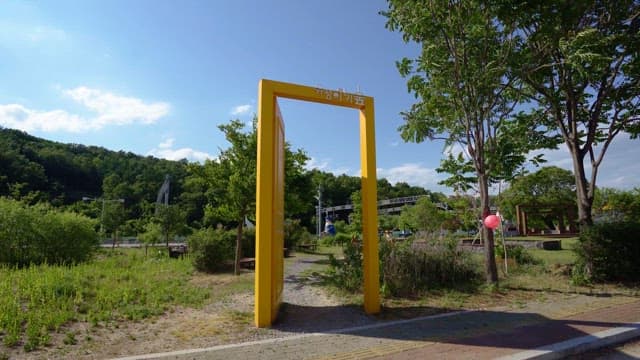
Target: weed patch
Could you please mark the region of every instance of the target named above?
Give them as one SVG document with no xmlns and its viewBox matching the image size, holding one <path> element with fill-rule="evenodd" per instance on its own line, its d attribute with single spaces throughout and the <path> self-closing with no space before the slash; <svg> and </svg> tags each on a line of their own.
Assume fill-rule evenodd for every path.
<svg viewBox="0 0 640 360">
<path fill-rule="evenodd" d="M 124 252 L 107 252 L 94 261 L 74 266 L 39 265 L 22 268 L 0 267 L 0 338 L 6 347 L 24 346 L 25 351 L 32 351 L 49 343 L 52 332 L 58 332 L 64 324 L 76 321 L 86 321 L 95 325 L 129 320 L 136 321 L 161 314 L 176 305 L 199 306 L 209 297 L 208 291 L 189 284 L 192 267 L 189 261 L 170 259 L 145 259 L 136 250 Z M 71 344 L 76 341 L 75 334 L 69 332 L 63 342 Z"/>
</svg>

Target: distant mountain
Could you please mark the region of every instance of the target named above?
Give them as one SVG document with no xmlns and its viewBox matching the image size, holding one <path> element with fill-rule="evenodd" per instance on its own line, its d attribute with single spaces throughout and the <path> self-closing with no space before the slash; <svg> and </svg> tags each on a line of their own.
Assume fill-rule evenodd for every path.
<svg viewBox="0 0 640 360">
<path fill-rule="evenodd" d="M 100 147 L 77 144 L 64 144 L 39 138 L 17 130 L 0 128 L 0 196 L 10 196 L 50 202 L 55 205 L 66 205 L 82 200 L 83 196 L 96 197 L 104 196 L 125 198 L 129 204 L 139 203 L 143 200 L 150 202 L 155 201 L 156 194 L 167 174 L 172 177 L 172 189 L 179 188 L 186 175 L 186 161 L 172 161 L 155 158 L 150 156 L 146 157 L 123 151 L 116 152 Z"/>
</svg>

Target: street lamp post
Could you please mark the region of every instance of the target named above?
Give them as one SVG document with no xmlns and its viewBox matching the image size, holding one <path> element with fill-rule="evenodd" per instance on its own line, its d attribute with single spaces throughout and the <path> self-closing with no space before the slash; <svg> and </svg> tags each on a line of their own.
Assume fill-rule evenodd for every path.
<svg viewBox="0 0 640 360">
<path fill-rule="evenodd" d="M 319 184 L 317 194 L 315 197 L 318 201 L 317 210 L 317 235 L 319 239 L 321 237 L 321 233 L 322 225 L 321 227 L 322 217 L 322 212 L 321 214 L 322 208 L 322 188 Z"/>
</svg>

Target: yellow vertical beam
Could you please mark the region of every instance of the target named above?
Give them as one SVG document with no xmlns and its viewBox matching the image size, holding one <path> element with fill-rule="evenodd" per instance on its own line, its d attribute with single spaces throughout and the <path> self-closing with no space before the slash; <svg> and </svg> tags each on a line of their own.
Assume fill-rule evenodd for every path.
<svg viewBox="0 0 640 360">
<path fill-rule="evenodd" d="M 372 98 L 366 98 L 364 109 L 360 109 L 360 141 L 362 185 L 363 253 L 364 293 L 364 302 L 365 312 L 369 314 L 379 313 L 380 309 L 379 272 L 378 235 L 377 206 L 377 187 L 375 143 L 374 105 Z"/>
<path fill-rule="evenodd" d="M 284 246 L 284 189 L 285 175 L 284 171 L 285 163 L 285 152 L 284 154 L 285 136 L 284 125 L 276 97 L 274 100 L 275 106 L 275 130 L 273 147 L 274 161 L 274 179 L 272 193 L 273 199 L 271 249 L 272 266 L 271 277 L 271 322 L 275 321 L 282 300 L 282 296 L 284 277 L 284 256 L 283 252 Z"/>
<path fill-rule="evenodd" d="M 256 255 L 255 278 L 255 310 L 254 315 L 256 327 L 270 327 L 272 320 L 272 263 L 273 259 L 271 250 L 273 245 L 271 240 L 273 219 L 273 195 L 274 177 L 275 173 L 274 164 L 275 120 L 275 97 L 268 84 L 261 81 L 259 86 L 258 113 L 258 135 L 256 209 Z"/>
</svg>

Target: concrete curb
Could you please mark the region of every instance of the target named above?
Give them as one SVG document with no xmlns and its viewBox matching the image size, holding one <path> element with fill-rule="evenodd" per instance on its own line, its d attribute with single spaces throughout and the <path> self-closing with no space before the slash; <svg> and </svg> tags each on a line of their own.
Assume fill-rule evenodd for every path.
<svg viewBox="0 0 640 360">
<path fill-rule="evenodd" d="M 527 360 L 531 359 L 540 360 L 545 360 L 560 359 L 565 357 L 608 346 L 625 342 L 632 339 L 640 337 L 640 322 L 627 324 L 628 326 L 619 327 L 606 330 L 592 334 L 537 348 L 502 357 L 498 360 Z"/>
</svg>

